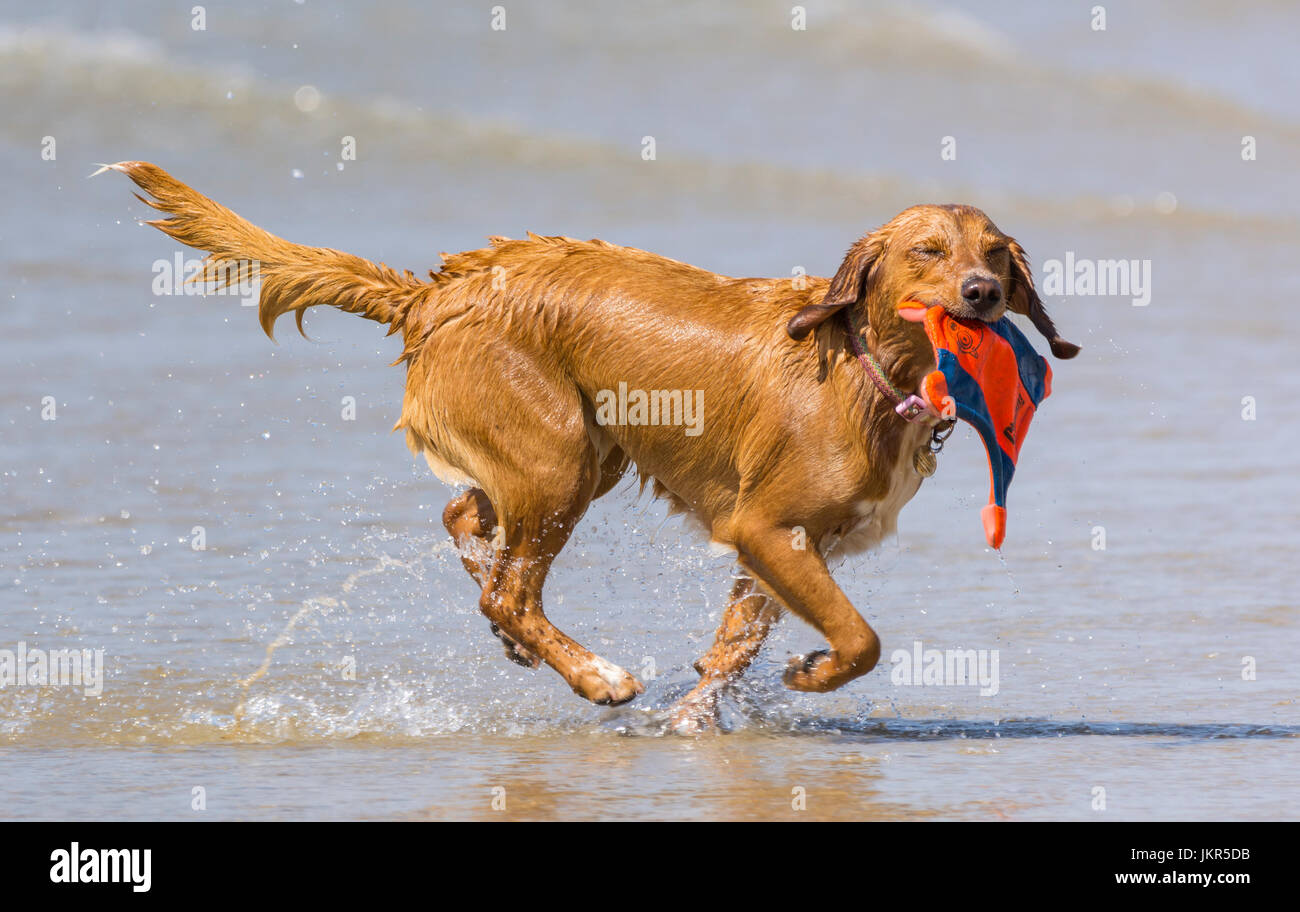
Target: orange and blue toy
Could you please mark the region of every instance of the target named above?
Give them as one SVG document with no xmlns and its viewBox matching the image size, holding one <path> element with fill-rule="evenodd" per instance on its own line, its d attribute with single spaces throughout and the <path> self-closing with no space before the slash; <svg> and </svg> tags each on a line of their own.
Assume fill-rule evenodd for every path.
<svg viewBox="0 0 1300 912">
<path fill-rule="evenodd" d="M 970 424 L 981 437 L 987 453 L 990 472 L 990 503 L 980 511 L 987 542 L 998 550 L 1005 538 L 1007 489 L 1014 474 L 1019 453 L 1038 405 L 1051 393 L 1052 371 L 1008 316 L 992 322 L 954 318 L 941 305 L 924 308 L 907 301 L 898 309 L 906 319 L 922 322 L 936 353 L 937 369 L 922 379 L 920 397 L 943 417 L 956 417 Z"/>
</svg>

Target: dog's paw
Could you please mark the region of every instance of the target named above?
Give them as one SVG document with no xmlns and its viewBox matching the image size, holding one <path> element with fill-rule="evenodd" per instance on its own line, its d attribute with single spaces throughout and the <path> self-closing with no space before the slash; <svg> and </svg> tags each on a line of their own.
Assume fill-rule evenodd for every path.
<svg viewBox="0 0 1300 912">
<path fill-rule="evenodd" d="M 615 706 L 628 702 L 644 692 L 644 685 L 627 671 L 594 655 L 585 666 L 578 669 L 570 683 L 574 692 L 596 704 Z"/>
<path fill-rule="evenodd" d="M 688 693 L 670 709 L 669 728 L 673 733 L 681 735 L 698 735 L 717 730 L 720 724 L 719 695 L 715 688 L 710 687 L 704 690 L 696 690 Z"/>
<path fill-rule="evenodd" d="M 808 692 L 823 692 L 829 689 L 825 675 L 827 662 L 833 664 L 834 660 L 827 650 L 816 650 L 805 655 L 792 657 L 787 664 L 783 676 L 784 685 L 789 689 Z"/>
</svg>

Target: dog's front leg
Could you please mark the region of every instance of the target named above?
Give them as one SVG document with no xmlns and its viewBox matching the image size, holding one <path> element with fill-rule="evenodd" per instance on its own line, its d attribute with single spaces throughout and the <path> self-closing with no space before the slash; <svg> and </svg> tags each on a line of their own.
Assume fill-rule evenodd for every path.
<svg viewBox="0 0 1300 912">
<path fill-rule="evenodd" d="M 719 715 L 718 702 L 723 688 L 741 675 L 756 656 L 772 625 L 780 615 L 779 606 L 764 594 L 756 591 L 753 579 L 741 576 L 736 582 L 723 612 L 723 617 L 712 647 L 694 666 L 701 676 L 696 686 L 672 706 L 672 728 L 679 733 L 695 733 L 716 725 Z"/>
<path fill-rule="evenodd" d="M 787 608 L 806 620 L 827 638 L 831 649 L 793 658 L 784 673 L 784 682 L 790 689 L 818 692 L 830 691 L 868 672 L 876 665 L 881 653 L 879 639 L 832 578 L 816 547 L 795 547 L 801 540 L 791 529 L 757 518 L 741 518 L 733 523 L 733 537 L 743 567 Z"/>
</svg>

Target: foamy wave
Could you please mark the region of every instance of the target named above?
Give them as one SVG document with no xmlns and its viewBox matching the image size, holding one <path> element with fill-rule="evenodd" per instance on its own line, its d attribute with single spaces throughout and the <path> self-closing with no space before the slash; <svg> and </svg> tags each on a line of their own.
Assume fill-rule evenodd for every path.
<svg viewBox="0 0 1300 912">
<path fill-rule="evenodd" d="M 438 161 L 451 168 L 516 166 L 580 176 L 593 199 L 610 198 L 629 204 L 638 192 L 652 192 L 631 180 L 629 150 L 599 139 L 554 131 L 536 132 L 511 123 L 426 108 L 390 94 L 359 98 L 326 94 L 316 110 L 304 114 L 293 105 L 296 86 L 259 78 L 243 67 L 196 65 L 168 55 L 157 44 L 126 30 L 90 33 L 45 26 L 20 29 L 0 25 L 0 83 L 13 92 L 50 100 L 42 106 L 57 115 L 119 119 L 121 98 L 143 98 L 152 102 L 141 116 L 153 125 L 175 114 L 209 114 L 222 133 L 235 133 L 249 146 L 274 145 L 286 130 L 319 132 L 332 140 L 340 121 L 362 135 L 384 135 L 394 153 L 419 162 Z M 1205 228 L 1247 223 L 1262 231 L 1291 230 L 1296 220 L 1282 215 L 1245 214 L 1180 205 L 1175 214 L 1158 213 L 1155 199 L 1110 199 L 1087 194 L 1050 197 L 928 180 L 892 173 L 849 172 L 835 167 L 801 167 L 756 159 L 727 161 L 681 152 L 654 163 L 661 180 L 652 191 L 658 195 L 664 185 L 686 188 L 741 213 L 776 211 L 787 217 L 850 221 L 865 210 L 889 213 L 921 200 L 980 199 L 1010 215 L 1054 217 L 1064 208 L 1080 220 L 1121 217 Z M 898 55 L 900 47 L 937 40 L 965 49 L 976 45 L 995 63 L 1043 79 L 1033 64 L 1005 51 L 1005 39 L 956 12 L 905 13 L 885 7 L 867 28 L 841 8 L 845 27 L 824 40 L 853 43 L 867 41 Z M 1217 107 L 1222 117 L 1235 123 L 1249 115 L 1231 103 L 1147 79 L 1113 75 L 1091 80 L 1093 90 L 1104 96 L 1144 93 L 1155 107 L 1185 106 L 1202 114 Z M 938 53 L 926 58 L 927 67 L 970 66 L 960 54 Z M 563 28 L 564 15 L 558 14 L 548 28 Z M 1077 90 L 1076 78 L 1056 75 Z M 755 193 L 755 188 L 772 188 L 774 193 Z M 1259 114 L 1249 113 L 1259 128 Z"/>
</svg>

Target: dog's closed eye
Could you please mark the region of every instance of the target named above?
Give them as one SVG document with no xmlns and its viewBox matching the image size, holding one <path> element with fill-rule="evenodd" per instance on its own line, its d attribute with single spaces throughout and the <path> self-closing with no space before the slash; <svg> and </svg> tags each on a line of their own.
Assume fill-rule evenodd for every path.
<svg viewBox="0 0 1300 912">
<path fill-rule="evenodd" d="M 918 258 L 925 259 L 940 259 L 948 255 L 947 249 L 941 241 L 927 241 L 914 246 L 910 249 L 910 253 Z"/>
</svg>

